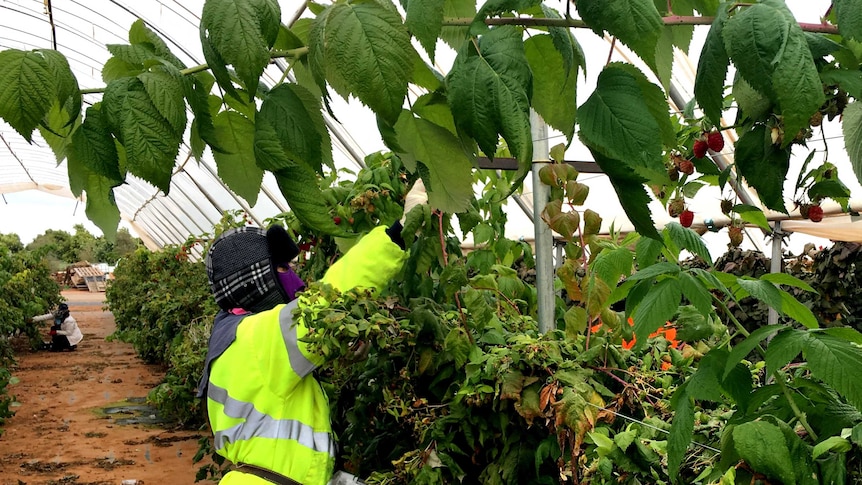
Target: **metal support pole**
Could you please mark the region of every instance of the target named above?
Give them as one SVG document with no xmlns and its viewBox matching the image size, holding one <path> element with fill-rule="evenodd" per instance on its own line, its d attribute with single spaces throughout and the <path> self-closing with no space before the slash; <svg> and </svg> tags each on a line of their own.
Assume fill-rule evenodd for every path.
<svg viewBox="0 0 862 485">
<path fill-rule="evenodd" d="M 538 323 L 539 331 L 543 333 L 555 329 L 554 310 L 555 306 L 553 256 L 553 237 L 550 227 L 541 220 L 536 220 L 534 224 L 535 240 L 538 313 Z M 547 126 L 535 111 L 531 111 L 531 128 L 533 143 L 532 181 L 533 197 L 533 214 L 541 214 L 550 197 L 550 189 L 540 180 L 539 171 L 550 163 L 548 143 Z"/>
<path fill-rule="evenodd" d="M 783 240 L 780 221 L 775 221 L 774 224 L 772 242 L 772 251 L 770 267 L 770 273 L 778 273 L 782 272 L 782 265 L 783 255 L 782 248 Z M 772 325 L 778 323 L 778 312 L 773 308 L 769 306 L 767 324 Z"/>
</svg>

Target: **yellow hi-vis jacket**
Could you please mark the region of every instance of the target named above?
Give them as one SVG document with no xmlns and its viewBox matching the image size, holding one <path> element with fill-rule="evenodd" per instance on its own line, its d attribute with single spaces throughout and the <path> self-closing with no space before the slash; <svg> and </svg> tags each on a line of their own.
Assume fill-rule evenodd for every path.
<svg viewBox="0 0 862 485">
<path fill-rule="evenodd" d="M 217 452 L 235 464 L 249 464 L 278 473 L 304 485 L 325 485 L 332 475 L 336 450 L 331 428 L 328 398 L 311 372 L 321 363 L 321 357 L 310 353 L 301 339 L 307 332 L 306 324 L 293 319 L 292 312 L 301 299 L 296 299 L 288 304 L 244 317 L 237 326 L 235 340 L 211 365 L 206 389 L 208 414 Z M 391 240 L 383 227 L 378 227 L 365 236 L 327 271 L 323 281 L 342 291 L 355 287 L 380 288 L 399 271 L 406 256 L 405 251 Z M 264 479 L 241 471 L 242 467 L 228 473 L 221 481 L 221 485 L 272 485 Z"/>
</svg>

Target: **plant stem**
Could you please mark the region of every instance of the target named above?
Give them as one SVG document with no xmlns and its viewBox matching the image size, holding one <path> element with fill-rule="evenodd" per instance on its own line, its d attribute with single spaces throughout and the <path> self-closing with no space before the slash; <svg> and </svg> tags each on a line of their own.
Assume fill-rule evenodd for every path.
<svg viewBox="0 0 862 485">
<path fill-rule="evenodd" d="M 488 26 L 503 25 L 515 25 L 527 27 L 554 27 L 591 28 L 584 20 L 565 18 L 560 19 L 550 18 L 520 17 L 514 18 L 487 18 L 484 22 Z M 666 26 L 683 25 L 711 25 L 715 18 L 710 16 L 692 16 L 671 15 L 661 18 Z M 838 34 L 838 29 L 835 25 L 820 23 L 805 23 L 801 22 L 797 24 L 805 31 L 817 33 Z M 442 26 L 464 27 L 473 24 L 474 18 L 443 18 Z"/>
<path fill-rule="evenodd" d="M 805 413 L 800 410 L 795 402 L 791 393 L 785 381 L 785 375 L 776 370 L 772 372 L 776 383 L 782 391 L 790 406 L 794 414 L 811 438 L 816 442 L 818 439 L 817 434 L 813 430 L 807 421 Z"/>
<path fill-rule="evenodd" d="M 289 57 L 296 58 L 306 55 L 308 52 L 308 47 L 301 47 L 296 49 L 271 51 L 270 58 L 273 59 Z M 208 70 L 210 66 L 205 63 L 195 66 L 180 70 L 180 74 L 185 75 L 189 75 Z M 80 90 L 80 94 L 91 94 L 104 93 L 106 87 L 101 87 L 99 88 L 89 88 Z"/>
</svg>

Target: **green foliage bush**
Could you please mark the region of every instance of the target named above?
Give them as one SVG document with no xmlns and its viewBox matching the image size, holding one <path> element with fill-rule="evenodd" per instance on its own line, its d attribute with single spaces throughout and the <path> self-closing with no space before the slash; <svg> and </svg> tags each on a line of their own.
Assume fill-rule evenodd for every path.
<svg viewBox="0 0 862 485">
<path fill-rule="evenodd" d="M 59 287 L 54 280 L 40 252 L 25 251 L 18 243 L 8 246 L 0 241 L 0 424 L 14 414 L 10 407 L 14 400 L 6 387 L 15 381 L 10 372 L 15 363 L 15 350 L 13 340 L 24 338 L 33 349 L 41 343 L 43 333 L 39 325 L 26 321 L 30 317 L 46 313 L 62 300 Z"/>
</svg>

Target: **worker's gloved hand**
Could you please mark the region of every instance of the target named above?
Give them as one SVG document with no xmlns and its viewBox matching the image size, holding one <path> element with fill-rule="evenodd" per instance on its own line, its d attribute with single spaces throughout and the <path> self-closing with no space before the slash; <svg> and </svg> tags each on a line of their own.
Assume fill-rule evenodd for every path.
<svg viewBox="0 0 862 485">
<path fill-rule="evenodd" d="M 405 197 L 404 210 L 401 220 L 403 226 L 407 216 L 413 208 L 419 205 L 426 204 L 428 201 L 428 195 L 424 183 L 420 177 L 416 181 Z"/>
</svg>

